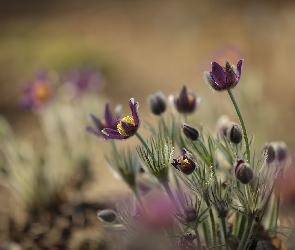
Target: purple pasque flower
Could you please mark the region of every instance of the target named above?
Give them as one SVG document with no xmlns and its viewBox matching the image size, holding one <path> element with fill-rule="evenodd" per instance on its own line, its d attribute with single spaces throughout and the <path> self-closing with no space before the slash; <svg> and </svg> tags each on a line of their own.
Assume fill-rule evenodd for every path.
<svg viewBox="0 0 295 250">
<path fill-rule="evenodd" d="M 24 88 L 22 92 L 22 95 L 20 99 L 20 106 L 25 109 L 39 110 L 41 108 L 47 103 L 51 100 L 54 95 L 55 91 L 53 83 L 49 80 L 45 71 L 44 71 L 37 73 L 34 80 L 28 83 L 27 84 Z"/>
<path fill-rule="evenodd" d="M 105 110 L 104 117 L 103 119 L 99 119 L 92 114 L 90 114 L 90 117 L 95 127 L 87 126 L 85 130 L 99 137 L 105 138 L 106 136 L 103 132 L 102 134 L 102 130 L 106 128 L 115 129 L 117 128 L 117 117 L 119 117 L 119 109 L 121 108 L 116 108 L 115 112 L 116 116 L 113 116 L 110 110 L 110 106 L 108 102 L 107 102 L 105 106 Z"/>
<path fill-rule="evenodd" d="M 220 66 L 217 62 L 212 62 L 212 70 L 211 72 L 205 71 L 204 74 L 204 78 L 205 82 L 209 84 L 212 89 L 217 91 L 221 91 L 233 88 L 237 85 L 240 79 L 241 75 L 241 71 L 242 67 L 243 59 L 238 62 L 238 63 L 236 68 L 227 61 L 226 60 L 225 67 Z"/>
<path fill-rule="evenodd" d="M 180 113 L 185 113 L 187 114 L 192 113 L 195 111 L 199 104 L 201 99 L 200 98 L 196 98 L 195 94 L 186 88 L 184 85 L 180 92 L 176 95 L 174 96 L 170 95 L 169 98 L 170 101 L 176 110 Z"/>
<path fill-rule="evenodd" d="M 104 140 L 114 139 L 119 140 L 126 139 L 134 135 L 137 131 L 139 127 L 140 122 L 138 114 L 138 111 L 139 103 L 134 101 L 134 97 L 129 100 L 129 104 L 131 111 L 131 116 L 126 116 L 121 119 L 119 118 L 118 117 L 117 122 L 116 129 L 108 127 L 104 128 L 101 132 L 106 135 Z"/>
<path fill-rule="evenodd" d="M 89 92 L 96 90 L 102 86 L 103 82 L 100 73 L 97 71 L 86 68 L 82 69 L 80 69 L 70 70 L 65 77 L 65 81 L 70 87 L 73 91 L 75 95 L 78 95 L 88 91 Z"/>
<path fill-rule="evenodd" d="M 171 164 L 178 170 L 184 173 L 184 174 L 189 175 L 195 170 L 196 166 L 195 161 L 194 163 L 192 155 L 189 152 L 184 149 L 182 151 L 182 155 L 175 159 L 173 159 L 173 161 Z"/>
</svg>

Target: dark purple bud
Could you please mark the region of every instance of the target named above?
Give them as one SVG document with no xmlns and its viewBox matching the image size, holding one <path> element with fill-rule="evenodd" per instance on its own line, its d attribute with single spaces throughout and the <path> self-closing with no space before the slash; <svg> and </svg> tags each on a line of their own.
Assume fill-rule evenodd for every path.
<svg viewBox="0 0 295 250">
<path fill-rule="evenodd" d="M 275 159 L 276 155 L 274 147 L 272 143 L 266 143 L 263 148 L 263 150 L 267 150 L 267 158 L 266 162 L 269 164 L 273 162 Z"/>
<path fill-rule="evenodd" d="M 114 223 L 116 220 L 117 216 L 116 212 L 111 209 L 103 209 L 105 210 L 101 210 L 97 212 L 97 218 L 103 222 L 108 223 Z"/>
<path fill-rule="evenodd" d="M 187 124 L 183 124 L 182 127 L 182 131 L 187 138 L 193 141 L 196 141 L 197 140 L 199 136 L 199 132 L 196 128 L 192 127 Z"/>
<path fill-rule="evenodd" d="M 187 213 L 196 213 L 196 209 L 192 206 L 188 206 L 184 208 L 184 212 Z"/>
<path fill-rule="evenodd" d="M 239 144 L 241 142 L 242 138 L 242 132 L 240 128 L 237 123 L 232 123 L 227 129 L 226 134 L 227 138 L 233 143 L 235 144 Z"/>
<path fill-rule="evenodd" d="M 187 213 L 189 214 L 185 214 L 185 221 L 188 222 L 194 222 L 197 218 L 196 214 L 194 213 Z"/>
<path fill-rule="evenodd" d="M 185 221 L 188 222 L 192 222 L 196 220 L 197 219 L 196 212 L 195 208 L 191 206 L 188 206 L 184 208 L 185 217 Z"/>
<path fill-rule="evenodd" d="M 166 104 L 165 97 L 161 92 L 158 92 L 153 95 L 150 95 L 148 98 L 148 100 L 151 112 L 156 115 L 160 115 L 165 112 L 166 108 Z"/>
<path fill-rule="evenodd" d="M 182 90 L 175 96 L 171 96 L 169 97 L 175 108 L 179 113 L 183 113 L 187 114 L 192 113 L 195 111 L 198 106 L 200 102 L 200 98 L 196 98 L 196 96 L 189 90 L 187 90 L 186 86 L 183 86 Z"/>
<path fill-rule="evenodd" d="M 281 162 L 285 160 L 287 156 L 287 147 L 285 143 L 283 142 L 276 142 L 276 156 L 279 162 Z"/>
<path fill-rule="evenodd" d="M 236 177 L 241 183 L 246 184 L 247 184 L 253 179 L 254 175 L 252 170 L 249 165 L 250 164 L 245 163 L 243 160 L 239 160 L 235 168 L 235 175 Z"/>
</svg>

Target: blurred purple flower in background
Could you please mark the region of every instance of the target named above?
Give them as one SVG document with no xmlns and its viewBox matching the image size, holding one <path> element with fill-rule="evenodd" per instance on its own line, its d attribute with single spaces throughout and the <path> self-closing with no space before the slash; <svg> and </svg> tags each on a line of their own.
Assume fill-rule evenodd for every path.
<svg viewBox="0 0 295 250">
<path fill-rule="evenodd" d="M 130 137 L 134 135 L 137 131 L 139 127 L 140 122 L 138 114 L 138 110 L 139 104 L 138 102 L 134 102 L 134 98 L 129 99 L 129 104 L 131 111 L 132 115 L 130 116 L 126 116 L 121 119 L 117 119 L 117 124 L 118 122 L 116 129 L 115 129 L 108 127 L 103 129 L 102 132 L 106 135 L 105 140 L 114 139 L 120 140 L 129 138 Z"/>
<path fill-rule="evenodd" d="M 204 79 L 207 84 L 214 90 L 219 91 L 228 90 L 226 89 L 234 88 L 238 83 L 240 79 L 243 60 L 240 60 L 238 63 L 236 68 L 227 61 L 226 60 L 225 67 L 220 66 L 217 62 L 212 62 L 212 70 L 211 72 L 205 71 L 204 74 Z"/>
<path fill-rule="evenodd" d="M 22 95 L 20 99 L 20 106 L 25 109 L 39 110 L 41 108 L 49 102 L 53 97 L 55 92 L 54 85 L 49 79 L 46 72 L 42 70 L 42 72 L 37 73 L 35 79 L 27 84 L 24 88 L 22 92 Z"/>
<path fill-rule="evenodd" d="M 103 129 L 108 128 L 115 130 L 117 129 L 117 119 L 120 115 L 120 112 L 121 106 L 117 106 L 115 110 L 115 116 L 114 117 L 110 111 L 109 103 L 107 102 L 105 106 L 105 108 L 104 119 L 99 119 L 92 114 L 90 114 L 90 117 L 92 121 L 95 126 L 94 128 L 90 126 L 86 127 L 86 131 L 87 131 L 99 137 L 105 138 L 107 136 L 101 132 Z"/>
<path fill-rule="evenodd" d="M 190 90 L 187 90 L 186 86 L 183 86 L 183 87 L 180 92 L 176 95 L 175 96 L 171 95 L 169 96 L 169 100 L 177 111 L 180 113 L 182 113 L 187 114 L 192 113 L 195 111 L 199 104 L 201 99 L 196 97 Z"/>
<path fill-rule="evenodd" d="M 84 69 L 75 69 L 68 71 L 64 78 L 65 82 L 70 88 L 73 93 L 74 96 L 78 96 L 83 93 L 88 92 L 94 91 L 102 87 L 103 85 L 103 81 L 100 72 L 98 71 L 86 68 L 82 68 Z"/>
</svg>

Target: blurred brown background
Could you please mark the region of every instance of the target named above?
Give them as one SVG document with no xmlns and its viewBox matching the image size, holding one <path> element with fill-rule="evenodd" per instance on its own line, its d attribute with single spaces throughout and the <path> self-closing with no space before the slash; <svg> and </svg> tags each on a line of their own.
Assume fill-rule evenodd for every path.
<svg viewBox="0 0 295 250">
<path fill-rule="evenodd" d="M 240 83 L 234 91 L 250 134 L 255 134 L 255 147 L 260 148 L 263 141 L 284 140 L 292 153 L 295 148 L 295 136 L 292 137 L 295 118 L 294 79 L 295 51 L 295 1 L 221 1 L 215 0 L 185 1 L 123 1 L 17 1 L 1 0 L 0 5 L 0 113 L 8 119 L 19 138 L 31 139 L 40 129 L 36 115 L 22 110 L 17 106 L 21 88 L 26 81 L 32 79 L 37 68 L 43 68 L 62 73 L 65 69 L 89 65 L 100 66 L 105 76 L 107 86 L 99 93 L 98 98 L 112 101 L 112 105 L 122 103 L 126 111 L 128 99 L 133 96 L 140 104 L 140 114 L 146 119 L 152 119 L 146 106 L 146 96 L 160 90 L 166 95 L 177 93 L 184 83 L 203 100 L 195 116 L 188 118 L 194 124 L 202 123 L 206 130 L 212 130 L 218 117 L 223 114 L 228 114 L 232 120 L 238 121 L 236 115 L 227 93 L 213 93 L 203 81 L 203 70 L 210 70 L 210 62 L 214 60 L 222 64 L 228 58 L 235 65 L 241 57 L 245 59 Z M 107 199 L 116 200 L 107 196 L 118 188 L 108 181 L 112 174 L 107 174 L 95 188 L 89 189 L 98 191 L 86 193 L 94 199 L 100 195 Z M 85 111 L 86 117 L 90 111 Z M 135 143 L 137 139 L 130 139 Z"/>
<path fill-rule="evenodd" d="M 146 112 L 145 97 L 161 89 L 166 95 L 177 92 L 184 83 L 203 99 L 197 118 L 198 122 L 210 127 L 220 114 L 228 113 L 232 119 L 237 119 L 226 93 L 214 93 L 203 83 L 202 72 L 210 69 L 210 61 L 218 59 L 221 64 L 226 57 L 234 64 L 241 58 L 245 59 L 241 82 L 234 91 L 244 113 L 249 132 L 254 133 L 259 143 L 265 140 L 285 140 L 292 150 L 295 146 L 295 138 L 291 135 L 294 121 L 293 74 L 292 68 L 295 62 L 295 3 L 291 1 L 211 1 L 0 1 L 0 112 L 10 120 L 17 132 L 21 135 L 33 128 L 23 121 L 31 122 L 32 116 L 18 109 L 17 102 L 21 87 L 25 81 L 32 78 L 36 69 L 41 68 L 51 69 L 60 72 L 64 69 L 84 65 L 101 65 L 106 76 L 107 84 L 102 93 L 114 103 L 124 103 L 132 96 L 141 103 L 141 112 Z"/>
</svg>

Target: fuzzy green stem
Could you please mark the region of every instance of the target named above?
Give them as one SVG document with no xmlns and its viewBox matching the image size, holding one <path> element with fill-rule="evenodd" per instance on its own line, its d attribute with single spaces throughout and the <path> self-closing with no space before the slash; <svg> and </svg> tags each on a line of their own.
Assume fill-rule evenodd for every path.
<svg viewBox="0 0 295 250">
<path fill-rule="evenodd" d="M 137 200 L 137 201 L 139 204 L 141 208 L 144 213 L 148 213 L 147 212 L 140 196 L 138 193 L 137 189 L 136 188 L 135 186 L 133 189 L 132 187 L 132 190 Z"/>
<path fill-rule="evenodd" d="M 226 250 L 228 250 L 227 241 L 227 236 L 228 230 L 226 218 L 228 217 L 222 217 L 221 220 L 222 228 L 224 236 L 224 242 L 226 246 Z"/>
<path fill-rule="evenodd" d="M 116 144 L 114 140 L 110 140 L 111 142 L 112 147 L 116 157 L 120 156 L 119 155 L 119 154 Z"/>
<path fill-rule="evenodd" d="M 234 97 L 230 89 L 227 89 L 229 95 L 237 113 L 241 126 L 242 126 L 242 130 L 245 143 L 247 158 L 247 162 L 250 163 L 250 151 L 248 138 L 246 129 L 245 124 L 244 122 L 240 111 Z"/>
<path fill-rule="evenodd" d="M 196 249 L 201 249 L 202 245 L 201 247 L 201 241 L 200 237 L 197 227 L 197 225 L 194 230 L 196 237 L 197 242 L 197 246 L 198 248 Z"/>
<path fill-rule="evenodd" d="M 203 228 L 203 231 L 205 239 L 206 244 L 207 248 L 210 244 L 209 236 L 210 238 L 209 228 L 208 228 L 206 223 L 204 223 L 202 224 Z"/>
<path fill-rule="evenodd" d="M 185 113 L 183 114 L 184 122 L 187 123 L 187 114 Z"/>
<path fill-rule="evenodd" d="M 275 227 L 274 225 L 275 233 L 275 237 L 277 237 L 277 224 L 279 215 L 280 201 L 280 192 L 276 198 L 276 207 L 275 222 Z"/>
<path fill-rule="evenodd" d="M 217 238 L 215 225 L 215 221 L 212 208 L 211 208 L 209 199 L 206 198 L 205 201 L 207 205 L 209 208 L 209 214 L 211 222 L 212 228 L 212 234 L 214 245 L 217 245 Z"/>
<path fill-rule="evenodd" d="M 238 237 L 241 241 L 243 235 L 246 221 L 246 217 L 247 216 L 243 215 L 242 216 L 239 229 Z"/>
<path fill-rule="evenodd" d="M 238 250 L 244 250 L 247 246 L 248 240 L 250 237 L 250 236 L 252 233 L 253 220 L 252 218 L 248 216 L 246 219 L 247 221 L 246 228 L 245 228 L 243 236 L 240 242 Z M 244 217 L 246 217 L 245 215 Z"/>
<path fill-rule="evenodd" d="M 151 156 L 152 154 L 152 152 L 149 146 L 145 140 L 143 138 L 137 131 L 135 134 L 140 141 L 149 153 Z"/>
<path fill-rule="evenodd" d="M 179 207 L 178 206 L 177 201 L 176 201 L 170 188 L 168 182 L 162 182 L 162 184 L 168 195 L 171 201 L 174 208 L 178 211 L 180 211 Z"/>
</svg>

